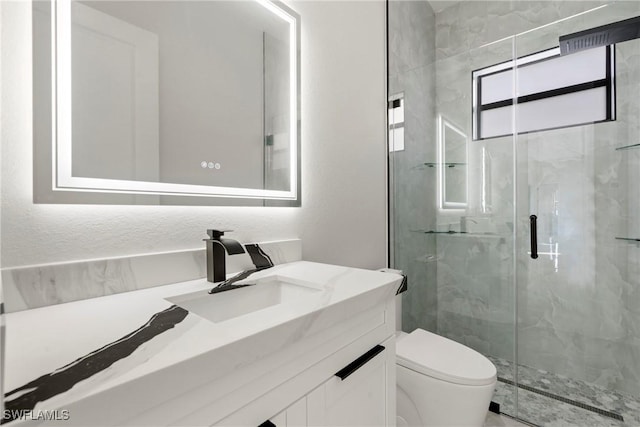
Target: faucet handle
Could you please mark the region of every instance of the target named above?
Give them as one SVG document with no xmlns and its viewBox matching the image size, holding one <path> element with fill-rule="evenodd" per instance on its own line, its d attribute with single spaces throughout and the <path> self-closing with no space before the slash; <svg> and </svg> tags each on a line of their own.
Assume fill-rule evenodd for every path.
<svg viewBox="0 0 640 427">
<path fill-rule="evenodd" d="M 226 232 L 231 232 L 234 230 L 222 230 L 212 229 L 208 229 L 207 232 L 211 239 L 215 240 L 219 240 L 224 234 Z"/>
</svg>

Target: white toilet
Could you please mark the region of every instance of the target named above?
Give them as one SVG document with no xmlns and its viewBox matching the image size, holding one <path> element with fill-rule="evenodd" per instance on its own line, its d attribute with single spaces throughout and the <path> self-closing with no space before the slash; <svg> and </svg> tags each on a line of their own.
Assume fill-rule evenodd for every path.
<svg viewBox="0 0 640 427">
<path fill-rule="evenodd" d="M 397 426 L 483 426 L 496 383 L 497 375 L 495 366 L 483 355 L 459 343 L 421 329 L 417 329 L 409 334 L 398 332 L 396 349 L 397 357 L 396 367 L 397 377 Z"/>
</svg>

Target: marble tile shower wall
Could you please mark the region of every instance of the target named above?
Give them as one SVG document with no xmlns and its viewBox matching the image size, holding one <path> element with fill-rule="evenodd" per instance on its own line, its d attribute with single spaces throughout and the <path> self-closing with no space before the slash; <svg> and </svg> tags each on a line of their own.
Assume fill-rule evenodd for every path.
<svg viewBox="0 0 640 427">
<path fill-rule="evenodd" d="M 433 331 L 437 330 L 437 307 L 435 242 L 424 232 L 435 227 L 436 176 L 432 169 L 424 167 L 425 162 L 435 162 L 436 148 L 434 143 L 436 132 L 434 106 L 435 17 L 430 5 L 425 0 L 415 1 L 390 1 L 389 9 L 389 94 L 405 93 L 405 150 L 391 153 L 391 170 L 394 210 L 394 266 L 407 274 L 410 286 L 403 299 L 403 329 L 409 331 L 419 327 Z"/>
<path fill-rule="evenodd" d="M 440 60 L 471 51 L 485 45 L 541 26 L 594 8 L 607 3 L 606 1 L 532 1 L 522 0 L 512 1 L 492 0 L 488 1 L 465 1 L 459 2 L 443 10 L 436 15 L 436 58 Z"/>
<path fill-rule="evenodd" d="M 461 232 L 461 218 L 466 217 L 473 226 L 464 234 L 435 234 L 437 259 L 438 332 L 484 353 L 512 360 L 514 353 L 514 318 L 513 209 L 513 138 L 507 137 L 475 142 L 471 142 L 471 71 L 509 60 L 512 56 L 512 40 L 506 40 L 483 48 L 470 50 L 450 57 L 439 59 L 436 64 L 436 97 L 437 113 L 441 119 L 466 132 L 468 144 L 468 160 L 465 169 L 469 175 L 467 205 L 463 210 L 438 210 L 437 229 Z"/>
<path fill-rule="evenodd" d="M 618 117 L 616 122 L 517 136 L 517 244 L 518 362 L 636 395 L 640 394 L 640 291 L 640 246 L 616 240 L 615 236 L 640 237 L 640 151 L 615 151 L 615 147 L 640 141 L 640 44 L 636 41 L 617 46 Z M 460 216 L 490 218 L 476 235 L 438 235 L 435 242 L 437 288 L 438 332 L 486 353 L 513 361 L 515 328 L 513 244 L 514 184 L 513 138 L 499 138 L 469 144 L 469 207 L 462 213 L 437 212 L 437 228 L 459 230 Z M 470 71 L 510 59 L 514 50 L 521 54 L 552 47 L 547 44 L 558 36 L 600 19 L 609 22 L 640 14 L 639 2 L 618 2 L 612 7 L 501 42 L 494 42 L 604 4 L 600 2 L 461 2 L 436 14 L 436 112 L 470 133 Z M 557 269 L 554 259 L 542 256 L 533 264 L 528 256 L 528 214 L 532 209 L 539 214 L 542 232 L 550 229 L 560 246 Z M 558 200 L 558 218 L 552 219 L 545 201 L 554 192 Z"/>
<path fill-rule="evenodd" d="M 615 150 L 622 146 L 639 143 L 640 135 L 640 40 L 616 46 L 617 120 L 609 123 L 524 136 L 517 142 L 522 149 L 518 156 L 519 179 L 538 195 L 522 202 L 522 206 L 539 211 L 543 229 L 552 230 L 538 239 L 551 238 L 558 242 L 560 255 L 556 264 L 550 257 L 541 257 L 540 262 L 532 263 L 520 257 L 518 268 L 519 339 L 520 359 L 522 363 L 635 395 L 640 395 L 640 281 L 637 274 L 640 263 L 640 246 L 619 240 L 615 237 L 638 238 L 640 219 L 638 215 L 640 155 L 636 150 Z M 544 205 L 544 192 L 555 193 L 557 215 L 550 215 L 550 207 Z M 519 234 L 527 231 L 527 224 L 519 223 Z M 521 245 L 518 252 L 527 251 Z"/>
</svg>

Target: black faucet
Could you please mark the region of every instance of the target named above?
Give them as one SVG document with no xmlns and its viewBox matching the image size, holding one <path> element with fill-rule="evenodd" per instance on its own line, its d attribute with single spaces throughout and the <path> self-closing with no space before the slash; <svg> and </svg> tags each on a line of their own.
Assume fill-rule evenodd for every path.
<svg viewBox="0 0 640 427">
<path fill-rule="evenodd" d="M 207 280 L 212 283 L 221 282 L 226 280 L 226 265 L 225 252 L 229 255 L 233 255 L 245 253 L 243 246 L 238 242 L 232 239 L 222 238 L 225 232 L 229 232 L 233 230 L 222 230 L 208 229 L 207 234 L 211 237 L 208 239 L 202 239 L 206 242 L 207 272 Z"/>
</svg>

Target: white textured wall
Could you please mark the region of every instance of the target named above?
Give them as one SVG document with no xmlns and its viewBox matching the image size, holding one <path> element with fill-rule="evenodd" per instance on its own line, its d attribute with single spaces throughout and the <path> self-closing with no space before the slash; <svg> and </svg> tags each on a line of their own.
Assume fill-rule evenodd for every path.
<svg viewBox="0 0 640 427">
<path fill-rule="evenodd" d="M 386 113 L 385 20 L 385 3 L 381 1 L 328 1 L 322 2 L 300 1 L 294 6 L 302 16 L 302 57 L 303 163 L 303 204 L 301 220 L 302 226 L 303 258 L 338 264 L 346 262 L 351 265 L 372 268 L 386 266 L 386 204 L 385 199 L 386 175 L 385 117 Z"/>
<path fill-rule="evenodd" d="M 10 267 L 201 247 L 206 228 L 219 227 L 236 229 L 235 237 L 244 241 L 261 241 L 301 237 L 303 241 L 303 258 L 310 260 L 373 268 L 385 264 L 385 91 L 385 2 L 289 2 L 302 15 L 302 36 L 303 204 L 300 208 L 45 205 L 32 203 L 31 7 L 28 1 L 4 1 L 2 17 L 2 89 L 1 93 L 2 127 L 2 267 Z"/>
</svg>

